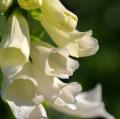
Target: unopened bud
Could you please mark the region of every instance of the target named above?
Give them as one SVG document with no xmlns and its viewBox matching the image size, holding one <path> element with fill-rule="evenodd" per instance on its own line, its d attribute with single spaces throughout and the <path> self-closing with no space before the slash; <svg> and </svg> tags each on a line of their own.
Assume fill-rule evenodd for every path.
<svg viewBox="0 0 120 119">
<path fill-rule="evenodd" d="M 5 11 L 8 9 L 11 4 L 13 0 L 0 0 L 0 11 L 4 12 Z"/>
</svg>

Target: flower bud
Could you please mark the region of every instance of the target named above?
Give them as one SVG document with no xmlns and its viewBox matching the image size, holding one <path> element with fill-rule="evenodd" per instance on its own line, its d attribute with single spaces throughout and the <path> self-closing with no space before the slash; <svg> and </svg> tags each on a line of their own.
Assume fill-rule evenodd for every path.
<svg viewBox="0 0 120 119">
<path fill-rule="evenodd" d="M 6 11 L 8 9 L 11 4 L 13 0 L 0 0 L 0 11 Z"/>
<path fill-rule="evenodd" d="M 42 5 L 40 8 L 41 10 L 41 12 L 37 11 L 32 11 L 31 13 L 33 17 L 41 22 L 42 21 L 46 21 L 50 24 L 61 30 L 69 32 L 68 31 L 70 32 L 74 30 L 76 28 L 78 19 L 76 15 L 71 12 L 64 7 L 59 0 L 43 0 Z"/>
</svg>

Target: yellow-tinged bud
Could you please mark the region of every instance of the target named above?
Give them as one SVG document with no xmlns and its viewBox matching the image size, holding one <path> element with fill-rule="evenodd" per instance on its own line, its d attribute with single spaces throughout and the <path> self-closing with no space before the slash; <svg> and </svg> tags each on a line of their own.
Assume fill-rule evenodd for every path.
<svg viewBox="0 0 120 119">
<path fill-rule="evenodd" d="M 3 12 L 7 10 L 11 4 L 13 0 L 0 0 L 0 11 L 4 11 Z"/>
<path fill-rule="evenodd" d="M 70 31 L 70 32 L 74 30 L 76 27 L 78 19 L 76 15 L 71 12 L 64 7 L 59 0 L 43 0 L 42 2 L 42 6 L 41 7 L 40 6 L 41 12 L 37 11 L 33 11 L 31 12 L 34 18 L 40 21 L 44 21 L 45 20 L 46 22 L 46 19 L 48 23 L 52 25 L 61 30 L 66 31 Z"/>
<path fill-rule="evenodd" d="M 18 0 L 19 5 L 24 9 L 28 10 L 40 8 L 40 7 L 42 4 L 42 0 Z"/>
</svg>

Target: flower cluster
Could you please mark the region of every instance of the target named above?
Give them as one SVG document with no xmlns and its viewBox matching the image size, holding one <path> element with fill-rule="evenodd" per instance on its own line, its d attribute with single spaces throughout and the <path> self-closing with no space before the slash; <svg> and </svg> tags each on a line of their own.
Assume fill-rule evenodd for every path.
<svg viewBox="0 0 120 119">
<path fill-rule="evenodd" d="M 10 6 L 15 7 L 11 13 L 7 18 L 2 38 L 0 45 L 0 65 L 4 78 L 2 85 L 1 94 L 2 98 L 8 103 L 16 119 L 48 119 L 43 103 L 46 102 L 50 106 L 55 109 L 64 113 L 80 117 L 103 117 L 107 119 L 115 119 L 105 109 L 104 104 L 101 97 L 101 85 L 98 84 L 94 89 L 88 92 L 82 92 L 82 88 L 80 84 L 76 82 L 68 83 L 64 83 L 59 79 L 68 79 L 79 66 L 79 62 L 75 60 L 70 57 L 71 56 L 76 58 L 89 56 L 95 54 L 99 48 L 98 43 L 96 39 L 92 37 L 92 31 L 83 32 L 79 32 L 76 28 L 78 19 L 77 16 L 65 8 L 59 0 L 19 0 L 14 4 L 12 0 L 0 0 L 0 11 L 4 12 L 8 11 Z M 55 43 L 57 47 L 43 41 L 39 38 L 35 36 L 31 36 L 29 32 L 29 27 L 28 23 L 26 19 L 22 14 L 21 10 L 23 10 L 30 13 L 30 17 L 40 22 L 43 27 Z M 19 10 L 17 10 L 15 5 L 19 6 Z"/>
</svg>

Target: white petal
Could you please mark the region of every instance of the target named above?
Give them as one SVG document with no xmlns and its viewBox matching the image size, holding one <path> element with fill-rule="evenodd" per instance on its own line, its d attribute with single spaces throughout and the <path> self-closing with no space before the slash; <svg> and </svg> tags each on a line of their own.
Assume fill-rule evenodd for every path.
<svg viewBox="0 0 120 119">
<path fill-rule="evenodd" d="M 37 106 L 32 105 L 34 106 L 27 105 L 29 106 L 18 105 L 17 106 L 14 102 L 6 100 L 9 105 L 10 106 L 13 113 L 16 118 L 17 119 L 47 119 L 47 115 L 44 108 L 41 104 Z"/>
<path fill-rule="evenodd" d="M 64 48 L 62 47 L 66 47 L 69 51 L 70 55 L 78 58 L 79 57 L 83 57 L 91 55 L 94 55 L 97 51 L 99 47 L 98 44 L 97 40 L 91 36 L 92 34 L 92 32 L 91 31 L 85 32 L 80 32 L 76 30 L 75 30 L 72 32 L 65 32 L 54 27 L 45 21 L 46 22 L 41 22 L 45 29 L 48 33 L 52 39 L 58 46 Z"/>
<path fill-rule="evenodd" d="M 59 49 L 52 47 L 47 46 L 49 47 L 46 46 L 48 45 L 42 45 L 44 44 L 40 42 L 38 43 L 32 43 L 31 50 L 31 56 L 33 60 L 36 60 L 33 62 L 38 62 L 38 65 L 44 70 L 46 74 L 50 76 L 54 76 L 62 78 L 69 78 L 69 76 L 71 76 L 75 70 L 79 67 L 79 63 L 71 58 L 69 58 L 69 54 L 68 50 L 64 48 L 65 49 L 60 48 L 62 49 L 58 48 Z"/>
<path fill-rule="evenodd" d="M 54 49 L 56 50 L 52 50 L 48 57 L 48 64 L 51 69 L 54 69 L 52 70 L 48 70 L 46 67 L 46 74 L 48 75 L 55 76 L 61 78 L 69 78 L 69 76 L 73 75 L 73 72 L 79 67 L 79 63 L 71 58 L 69 58 L 69 53 L 67 49 Z"/>
<path fill-rule="evenodd" d="M 43 69 L 38 68 L 40 67 L 35 64 L 33 64 L 34 72 L 34 73 L 36 77 L 37 83 L 38 81 L 37 95 L 43 95 L 45 99 L 50 100 L 52 100 L 57 97 L 57 96 L 59 92 L 59 88 L 57 83 L 56 78 L 49 76 L 45 75 L 43 71 L 41 70 Z M 59 83 L 62 88 L 62 86 L 64 84 L 61 84 Z"/>
<path fill-rule="evenodd" d="M 32 102 L 33 99 L 36 95 L 37 84 L 36 79 L 35 81 L 32 71 L 31 67 L 32 68 L 30 63 L 26 63 L 28 64 L 25 64 L 22 70 L 16 75 L 15 75 L 12 77 L 8 75 L 5 75 L 5 71 L 4 74 L 4 81 L 2 87 L 2 97 L 5 99 L 13 101 L 17 104 L 19 105 L 30 104 L 30 105 L 33 104 L 33 100 Z"/>
<path fill-rule="evenodd" d="M 61 89 L 59 95 L 58 96 L 62 98 L 63 101 L 64 99 L 64 102 L 69 103 L 67 104 L 74 103 L 75 103 L 75 99 L 74 96 L 79 93 L 82 89 L 81 85 L 76 82 L 72 82 L 74 83 L 66 84 L 66 86 L 65 87 Z"/>
<path fill-rule="evenodd" d="M 29 39 L 30 41 L 29 34 L 29 30 L 27 22 L 24 17 L 20 14 L 16 12 L 15 12 L 8 18 L 5 28 L 6 26 L 4 33 L 1 44 L 0 45 L 0 65 L 1 67 L 17 65 L 22 65 L 26 63 L 28 61 L 29 57 L 30 50 L 29 49 Z"/>
<path fill-rule="evenodd" d="M 83 33 L 76 31 L 75 30 L 76 34 L 80 35 L 84 35 L 80 37 L 82 38 L 78 37 L 76 37 L 73 42 L 70 43 L 66 45 L 66 47 L 70 52 L 71 56 L 78 57 L 83 57 L 91 55 L 93 55 L 97 52 L 99 48 L 97 40 L 90 35 L 92 35 L 91 31 L 85 32 L 87 33 Z"/>
</svg>

